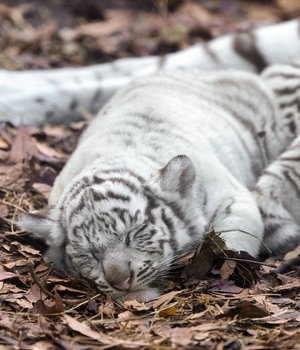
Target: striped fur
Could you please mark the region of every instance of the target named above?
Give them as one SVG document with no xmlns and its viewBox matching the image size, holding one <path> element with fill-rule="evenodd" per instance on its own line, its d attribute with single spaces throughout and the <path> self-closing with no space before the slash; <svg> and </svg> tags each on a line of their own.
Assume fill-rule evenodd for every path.
<svg viewBox="0 0 300 350">
<path fill-rule="evenodd" d="M 76 119 L 81 115 L 82 109 L 96 113 L 118 89 L 126 85 L 136 77 L 147 76 L 161 70 L 173 70 L 191 68 L 210 70 L 233 68 L 260 73 L 266 67 L 275 63 L 288 63 L 291 58 L 300 58 L 299 27 L 299 19 L 287 22 L 256 29 L 252 31 L 222 36 L 204 44 L 200 43 L 179 52 L 160 57 L 152 57 L 121 59 L 111 63 L 81 68 L 72 68 L 22 72 L 0 71 L 0 121 L 7 120 L 16 125 L 21 124 L 36 124 L 66 122 Z"/>
<path fill-rule="evenodd" d="M 96 283 L 99 289 L 115 298 L 147 300 L 158 295 L 174 261 L 191 249 L 200 245 L 206 232 L 213 228 L 221 233 L 229 248 L 246 251 L 255 256 L 268 250 L 275 254 L 282 254 L 300 240 L 299 224 L 300 164 L 299 116 L 300 110 L 300 67 L 296 64 L 276 65 L 266 69 L 261 76 L 236 70 L 209 72 L 194 70 L 168 71 L 137 79 L 122 89 L 103 107 L 82 136 L 78 146 L 56 181 L 51 194 L 47 214 L 33 213 L 21 218 L 18 225 L 44 239 L 49 246 L 46 259 L 55 263 L 59 267 Z M 253 44 L 256 36 L 262 43 L 265 34 L 269 39 L 270 32 L 265 28 L 253 33 L 220 39 L 234 46 L 236 52 L 232 54 L 240 68 L 260 70 L 273 59 Z M 296 21 L 272 28 L 278 36 L 296 26 Z M 218 52 L 218 61 L 222 60 L 220 51 L 212 52 L 213 44 L 206 51 L 211 59 Z M 300 43 L 293 45 L 292 54 L 299 50 Z M 289 54 L 284 59 L 278 52 L 278 62 L 285 61 Z M 175 56 L 185 55 L 186 51 Z"/>
</svg>

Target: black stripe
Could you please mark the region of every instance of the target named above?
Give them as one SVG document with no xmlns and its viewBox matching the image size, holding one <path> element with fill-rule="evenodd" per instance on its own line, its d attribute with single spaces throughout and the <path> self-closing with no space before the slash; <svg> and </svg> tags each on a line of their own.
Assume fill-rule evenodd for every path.
<svg viewBox="0 0 300 350">
<path fill-rule="evenodd" d="M 137 230 L 133 235 L 132 240 L 135 240 L 138 234 L 142 232 L 147 226 L 146 224 L 144 225 Z M 145 233 L 144 235 L 140 235 L 139 239 L 140 238 L 144 236 L 146 237 L 149 235 Z"/>
<path fill-rule="evenodd" d="M 287 125 L 289 127 L 289 131 L 293 134 L 295 134 L 293 135 L 297 134 L 297 129 L 296 124 L 294 120 L 290 121 Z"/>
<path fill-rule="evenodd" d="M 109 232 L 116 236 L 118 236 L 117 231 L 117 222 L 114 217 L 112 217 L 110 213 L 102 212 L 98 214 L 96 213 L 94 213 L 96 219 L 97 219 L 104 224 L 107 229 L 108 229 L 107 227 L 109 224 Z M 105 218 L 108 219 L 108 225 L 107 223 L 105 219 Z"/>
<path fill-rule="evenodd" d="M 145 268 L 139 271 L 136 275 L 136 277 L 139 277 L 144 275 L 144 273 L 146 273 L 149 269 L 150 268 L 152 267 L 150 266 L 146 266 Z"/>
<path fill-rule="evenodd" d="M 92 187 L 91 191 L 93 195 L 93 197 L 95 201 L 110 200 L 112 199 L 117 200 L 129 202 L 131 198 L 128 196 L 116 193 L 110 190 L 108 191 L 104 194 L 100 192 L 98 192 L 94 189 Z"/>
<path fill-rule="evenodd" d="M 282 178 L 278 175 L 274 173 L 268 169 L 263 171 L 263 175 L 262 176 L 266 175 L 269 176 L 273 177 L 281 181 L 282 181 Z"/>
<path fill-rule="evenodd" d="M 264 239 L 268 238 L 273 235 L 275 235 L 275 232 L 283 227 L 282 226 L 282 225 L 277 223 L 273 223 L 275 222 L 269 224 L 264 227 Z"/>
<path fill-rule="evenodd" d="M 152 270 L 149 266 L 149 272 L 145 271 L 144 274 L 141 274 L 138 279 L 138 282 L 142 282 L 145 281 L 146 278 L 150 276 L 154 275 L 154 273 L 153 268 Z"/>
<path fill-rule="evenodd" d="M 91 189 L 91 190 L 93 197 L 94 201 L 99 201 L 107 199 L 107 197 L 102 193 L 98 192 L 93 189 Z"/>
<path fill-rule="evenodd" d="M 288 171 L 284 171 L 283 173 L 285 177 L 285 178 L 289 183 L 291 186 L 295 191 L 298 198 L 300 198 L 300 190 L 298 185 L 297 182 L 294 181 L 291 177 Z M 297 177 L 300 179 L 299 173 Z"/>
<path fill-rule="evenodd" d="M 108 178 L 103 180 L 106 181 L 114 183 L 119 183 L 128 188 L 134 193 L 138 193 L 138 189 L 135 185 L 135 184 L 131 182 L 126 179 L 122 178 L 114 177 L 112 178 Z"/>
<path fill-rule="evenodd" d="M 178 243 L 176 237 L 176 233 L 175 226 L 171 218 L 167 217 L 164 207 L 161 211 L 161 218 L 163 222 L 167 228 L 169 232 L 170 236 L 169 243 L 175 254 L 178 250 Z"/>
<path fill-rule="evenodd" d="M 292 157 L 288 157 L 282 156 L 281 158 L 280 156 L 280 161 L 290 161 L 294 162 L 292 161 L 300 162 L 300 156 Z M 300 163 L 299 164 L 300 166 Z"/>
<path fill-rule="evenodd" d="M 295 98 L 288 102 L 283 102 L 279 104 L 279 108 L 282 109 L 286 109 L 284 108 L 290 107 L 296 105 L 300 102 L 300 98 L 299 97 L 295 97 Z"/>
<path fill-rule="evenodd" d="M 116 207 L 112 208 L 111 210 L 117 214 L 119 219 L 126 225 L 127 223 L 125 216 L 126 214 L 129 218 L 130 214 L 129 216 L 129 211 L 127 209 Z"/>
<path fill-rule="evenodd" d="M 141 184 L 145 182 L 145 179 L 141 176 L 137 174 L 131 170 L 130 170 L 126 168 L 110 168 L 112 169 L 101 170 L 101 173 L 106 174 L 115 174 L 113 173 L 122 174 L 128 174 L 133 177 L 137 179 Z"/>
<path fill-rule="evenodd" d="M 107 199 L 113 199 L 122 201 L 126 201 L 127 202 L 131 200 L 131 198 L 129 196 L 120 194 L 114 192 L 109 190 L 109 191 L 106 192 L 106 196 L 110 198 Z"/>
<path fill-rule="evenodd" d="M 268 80 L 276 78 L 291 79 L 295 79 L 300 77 L 300 71 L 299 69 L 295 69 L 295 73 L 285 73 L 281 71 L 268 73 L 263 77 Z M 287 67 L 291 67 L 291 69 L 293 69 L 290 65 Z"/>
<path fill-rule="evenodd" d="M 272 90 L 276 93 L 276 94 L 280 96 L 284 95 L 288 95 L 293 94 L 299 89 L 300 89 L 300 85 L 296 85 L 298 86 L 291 87 L 277 88 Z"/>
<path fill-rule="evenodd" d="M 100 98 L 102 93 L 102 89 L 100 88 L 101 89 L 97 89 L 94 94 L 91 100 L 91 103 L 92 105 L 96 103 Z"/>
<path fill-rule="evenodd" d="M 295 167 L 292 166 L 287 164 L 280 163 L 280 165 L 286 169 L 292 174 L 300 180 L 300 174 L 296 171 Z"/>
<path fill-rule="evenodd" d="M 203 43 L 202 45 L 203 49 L 205 52 L 209 57 L 209 58 L 218 63 L 220 63 L 219 59 L 216 54 L 212 49 L 210 46 L 210 43 Z"/>
<path fill-rule="evenodd" d="M 74 98 L 73 98 L 69 106 L 69 110 L 73 112 L 73 111 L 77 109 L 78 105 L 78 101 Z"/>
<path fill-rule="evenodd" d="M 268 66 L 268 64 L 262 54 L 258 49 L 256 45 L 256 38 L 254 32 L 247 32 L 243 33 L 237 34 L 233 37 L 233 47 L 236 52 L 246 60 L 251 63 L 256 68 L 257 72 L 261 72 L 264 68 Z"/>
</svg>

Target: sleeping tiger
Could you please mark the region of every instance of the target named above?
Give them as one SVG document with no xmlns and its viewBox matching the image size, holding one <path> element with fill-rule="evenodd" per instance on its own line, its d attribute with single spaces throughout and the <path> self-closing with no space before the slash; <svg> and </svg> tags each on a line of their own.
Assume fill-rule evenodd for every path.
<svg viewBox="0 0 300 350">
<path fill-rule="evenodd" d="M 66 121 L 77 117 L 80 106 L 94 111 L 102 107 L 81 138 L 79 144 L 55 182 L 47 208 L 42 211 L 24 215 L 19 219 L 18 226 L 47 242 L 46 260 L 54 262 L 57 267 L 94 282 L 100 290 L 117 299 L 150 300 L 161 293 L 165 277 L 173 263 L 180 257 L 201 244 L 206 233 L 213 229 L 220 232 L 230 249 L 246 251 L 254 256 L 269 253 L 281 255 L 300 242 L 300 140 L 298 136 L 300 125 L 300 63 L 290 61 L 300 56 L 299 21 L 290 22 L 259 29 L 252 32 L 218 38 L 205 45 L 198 45 L 165 57 L 153 57 L 121 60 L 114 63 L 84 68 L 39 72 L 1 72 L 1 84 L 6 86 L 6 97 L 1 96 L 0 105 L 4 101 L 15 108 L 15 114 L 29 124 L 36 123 Z M 25 93 L 22 87 L 30 81 L 30 89 Z M 2 118 L 7 120 L 8 116 L 3 113 Z M 17 124 L 19 119 L 9 119 Z M 265 69 L 273 63 L 281 63 Z M 233 66 L 240 70 L 227 69 Z"/>
</svg>

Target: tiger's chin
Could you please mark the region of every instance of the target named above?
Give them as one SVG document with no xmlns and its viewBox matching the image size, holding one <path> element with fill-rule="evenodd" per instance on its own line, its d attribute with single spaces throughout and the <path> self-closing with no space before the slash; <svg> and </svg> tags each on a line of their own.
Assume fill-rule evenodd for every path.
<svg viewBox="0 0 300 350">
<path fill-rule="evenodd" d="M 121 301 L 136 300 L 140 302 L 144 302 L 149 301 L 153 299 L 158 298 L 161 294 L 161 293 L 158 289 L 152 288 L 149 289 L 139 290 L 132 291 L 127 293 L 120 296 L 118 295 L 113 298 Z"/>
</svg>

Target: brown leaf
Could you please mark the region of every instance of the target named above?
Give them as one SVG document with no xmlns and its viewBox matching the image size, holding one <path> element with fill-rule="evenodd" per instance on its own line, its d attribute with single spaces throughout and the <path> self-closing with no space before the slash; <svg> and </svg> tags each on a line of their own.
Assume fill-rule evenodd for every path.
<svg viewBox="0 0 300 350">
<path fill-rule="evenodd" d="M 0 271 L 0 281 L 1 281 L 12 278 L 16 277 L 16 274 L 15 274 L 11 272 L 2 271 L 1 273 Z"/>
<path fill-rule="evenodd" d="M 14 163 L 21 162 L 24 160 L 29 159 L 32 157 L 37 155 L 37 149 L 36 144 L 30 136 L 30 135 L 26 127 L 22 126 L 21 125 L 18 129 L 17 133 L 13 141 L 12 146 L 9 157 L 9 160 Z"/>
<path fill-rule="evenodd" d="M 25 297 L 29 302 L 34 303 L 39 302 L 37 301 L 45 297 L 41 290 L 37 284 L 32 284 L 31 288 L 30 289 L 26 294 Z"/>
<path fill-rule="evenodd" d="M 290 13 L 294 15 L 297 13 L 300 13 L 300 4 L 299 0 L 276 0 L 277 5 L 285 11 L 285 12 Z"/>
<path fill-rule="evenodd" d="M 220 270 L 220 277 L 225 280 L 227 280 L 233 273 L 236 267 L 237 263 L 236 261 L 230 260 L 225 260 L 225 261 L 222 266 Z"/>
<path fill-rule="evenodd" d="M 129 308 L 133 308 L 134 310 L 141 311 L 145 311 L 150 309 L 151 307 L 152 306 L 148 304 L 150 303 L 143 303 L 136 300 L 128 300 L 123 302 L 124 305 Z"/>
<path fill-rule="evenodd" d="M 4 218 L 8 216 L 9 212 L 8 207 L 4 204 L 0 204 L 0 218 Z"/>
<path fill-rule="evenodd" d="M 284 256 L 284 260 L 287 261 L 297 257 L 300 256 L 300 245 L 298 245 L 295 249 L 291 251 Z"/>
<path fill-rule="evenodd" d="M 55 149 L 44 143 L 37 142 L 36 145 L 37 148 L 39 152 L 50 158 L 54 158 L 66 160 L 66 155 L 60 151 Z"/>
<path fill-rule="evenodd" d="M 176 314 L 177 310 L 176 306 L 171 306 L 167 308 L 160 311 L 159 310 L 159 315 L 163 317 L 170 316 L 172 316 Z"/>
<path fill-rule="evenodd" d="M 49 315 L 54 314 L 58 314 L 64 311 L 65 308 L 61 298 L 57 293 L 55 296 L 55 302 L 50 305 L 48 305 L 42 300 L 41 299 L 36 302 L 33 307 L 31 311 L 32 313 L 36 314 Z"/>
<path fill-rule="evenodd" d="M 10 144 L 4 139 L 1 137 L 0 138 L 0 149 L 4 150 L 8 150 L 10 148 Z"/>
<path fill-rule="evenodd" d="M 272 303 L 268 300 L 266 296 L 262 295 L 255 295 L 254 294 L 253 299 L 259 304 L 270 314 L 280 313 L 281 309 L 278 305 Z"/>
<path fill-rule="evenodd" d="M 290 291 L 292 289 L 296 289 L 300 288 L 300 280 L 298 280 L 291 283 L 288 283 L 284 285 L 280 286 L 277 286 L 270 289 L 274 292 Z"/>
<path fill-rule="evenodd" d="M 192 341 L 193 336 L 193 332 L 191 328 L 178 328 L 180 327 L 170 328 L 168 327 L 158 332 L 161 336 L 169 338 L 173 346 L 181 346 L 186 347 L 190 345 Z"/>
<path fill-rule="evenodd" d="M 270 314 L 260 305 L 251 303 L 251 302 L 246 301 L 240 303 L 236 306 L 232 308 L 227 312 L 219 317 L 232 317 L 236 316 L 239 318 L 258 318 L 267 316 Z"/>
<path fill-rule="evenodd" d="M 208 289 L 209 291 L 214 293 L 223 295 L 223 294 L 227 295 L 228 294 L 237 294 L 241 293 L 243 289 L 234 284 L 234 282 L 229 280 L 226 281 L 222 280 L 216 280 L 211 283 Z"/>
<path fill-rule="evenodd" d="M 32 45 L 40 40 L 44 40 L 49 38 L 50 37 L 55 33 L 57 29 L 57 25 L 54 21 L 50 21 L 46 23 L 45 23 L 37 30 L 34 28 L 26 28 L 26 29 L 22 31 L 18 31 L 14 32 L 14 35 L 17 40 L 28 45 L 28 44 Z"/>
<path fill-rule="evenodd" d="M 49 197 L 52 187 L 46 184 L 42 183 L 34 183 L 32 186 L 37 192 L 41 194 L 47 199 Z"/>
<path fill-rule="evenodd" d="M 151 301 L 148 303 L 146 304 L 149 305 L 150 305 L 155 309 L 163 305 L 166 305 L 173 300 L 175 296 L 181 293 L 181 291 L 172 291 L 168 293 L 166 293 L 160 296 L 157 300 Z"/>
<path fill-rule="evenodd" d="M 137 342 L 125 341 L 127 340 L 122 341 L 121 339 L 111 337 L 106 335 L 102 332 L 93 330 L 84 323 L 82 323 L 73 318 L 66 314 L 64 316 L 65 320 L 70 328 L 84 335 L 101 343 L 102 344 L 115 346 L 119 345 L 128 346 L 146 346 L 147 344 L 143 342 L 135 341 Z"/>
<path fill-rule="evenodd" d="M 205 248 L 201 248 L 201 250 L 196 253 L 190 264 L 186 266 L 183 273 L 187 280 L 188 279 L 197 279 L 195 280 L 203 279 L 211 269 L 214 263 L 215 256 L 211 249 L 209 247 Z"/>
</svg>

